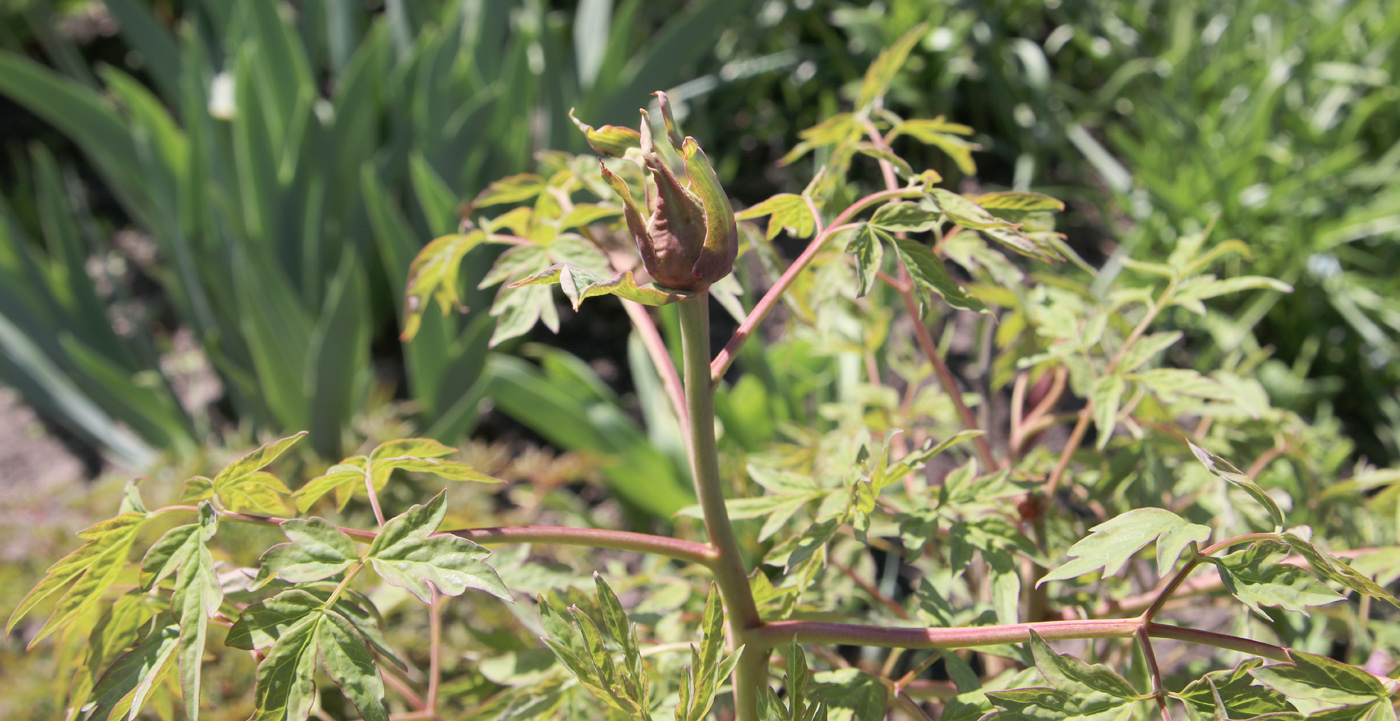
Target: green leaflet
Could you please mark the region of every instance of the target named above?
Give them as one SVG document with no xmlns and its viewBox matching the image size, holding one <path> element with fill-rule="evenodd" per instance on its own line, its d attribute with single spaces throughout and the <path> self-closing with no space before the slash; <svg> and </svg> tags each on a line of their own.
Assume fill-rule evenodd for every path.
<svg viewBox="0 0 1400 721">
<path fill-rule="evenodd" d="M 359 561 L 354 542 L 333 524 L 321 518 L 313 518 L 308 520 L 294 519 L 281 524 L 282 531 L 292 542 L 273 546 L 261 556 L 259 573 L 253 587 L 261 587 L 276 578 L 292 583 L 305 583 L 325 579 L 340 573 Z"/>
<path fill-rule="evenodd" d="M 892 202 L 879 207 L 869 221 L 869 225 L 892 233 L 903 232 L 924 232 L 935 228 L 940 222 L 941 216 L 937 209 L 928 207 L 921 203 L 903 202 Z"/>
<path fill-rule="evenodd" d="M 1057 654 L 1039 634 L 1032 630 L 1030 634 L 1030 644 L 1036 667 L 1055 688 L 1027 688 L 1008 691 L 988 691 L 985 696 L 1007 716 L 1007 721 L 1034 719 L 1041 721 L 1123 721 L 1131 715 L 1133 705 L 1143 697 L 1122 676 L 1105 666 L 1087 664 L 1072 656 Z"/>
<path fill-rule="evenodd" d="M 72 583 L 68 591 L 59 601 L 51 616 L 30 644 L 30 649 L 40 640 L 70 623 L 101 600 L 101 595 L 113 584 L 125 565 L 136 535 L 150 518 L 146 514 L 127 513 L 94 525 L 78 534 L 86 543 L 51 566 L 42 580 L 23 597 L 12 613 L 6 627 L 6 635 L 37 604 L 60 589 Z"/>
<path fill-rule="evenodd" d="M 735 219 L 740 221 L 769 216 L 769 220 L 766 230 L 766 238 L 772 240 L 781 232 L 786 230 L 790 237 L 801 239 L 810 237 L 815 233 L 816 221 L 806 199 L 801 195 L 785 193 L 773 196 L 755 205 L 735 214 Z"/>
<path fill-rule="evenodd" d="M 846 247 L 846 252 L 854 258 L 857 281 L 857 297 L 865 297 L 874 287 L 883 259 L 883 244 L 870 224 L 865 224 L 858 233 L 853 234 Z"/>
<path fill-rule="evenodd" d="M 255 712 L 249 721 L 282 721 L 307 718 L 315 695 L 314 672 L 317 652 L 316 635 L 319 624 L 316 616 L 308 615 L 286 631 L 267 653 L 257 670 L 255 693 Z"/>
<path fill-rule="evenodd" d="M 227 635 L 225 645 L 250 651 L 270 647 L 289 628 L 313 610 L 324 607 L 330 597 L 330 590 L 322 589 L 292 589 L 245 608 Z M 377 653 L 404 668 L 403 663 L 389 647 L 381 629 L 382 620 L 370 599 L 354 591 L 343 590 L 331 610 L 348 620 Z"/>
<path fill-rule="evenodd" d="M 368 497 L 367 480 L 373 482 L 376 492 L 381 491 L 387 484 L 394 470 L 429 473 L 445 479 L 494 483 L 500 480 L 476 471 L 464 464 L 441 458 L 457 450 L 431 439 L 411 438 L 387 442 L 379 445 L 367 456 L 356 456 L 345 459 L 292 494 L 299 512 L 306 512 L 325 494 L 334 491 L 338 510 L 343 510 L 353 497 Z"/>
<path fill-rule="evenodd" d="M 434 535 L 445 516 L 445 493 L 440 493 L 425 505 L 415 505 L 403 514 L 388 521 L 373 542 L 366 554 L 366 560 L 387 583 L 407 589 L 425 603 L 431 603 L 432 593 L 429 584 L 446 595 L 459 596 L 469 588 L 482 590 L 510 602 L 513 597 L 493 569 L 482 560 L 491 552 L 466 539 L 450 535 Z"/>
<path fill-rule="evenodd" d="M 1248 659 L 1237 665 L 1234 669 L 1210 672 L 1202 678 L 1190 683 L 1179 693 L 1172 695 L 1181 700 L 1194 721 L 1209 721 L 1214 718 L 1218 708 L 1216 699 L 1229 718 L 1248 718 L 1273 713 L 1296 711 L 1283 694 L 1267 687 L 1255 684 L 1251 671 L 1262 665 L 1260 659 Z"/>
<path fill-rule="evenodd" d="M 909 163 L 891 151 L 877 146 L 868 142 L 861 142 L 852 147 L 856 152 L 883 162 L 890 164 L 892 170 L 901 178 L 912 178 L 916 175 Z"/>
<path fill-rule="evenodd" d="M 1184 336 L 1181 331 L 1171 331 L 1143 336 L 1127 351 L 1119 365 L 1117 371 L 1124 373 L 1128 373 L 1137 369 L 1159 353 L 1173 345 Z"/>
<path fill-rule="evenodd" d="M 1104 449 L 1112 436 L 1126 383 L 1122 375 L 1116 373 L 1099 378 L 1095 383 L 1092 395 L 1095 420 L 1098 431 L 1096 447 L 1100 451 Z"/>
<path fill-rule="evenodd" d="M 724 614 L 716 584 L 711 583 L 700 625 L 704 640 L 698 652 L 692 644 L 692 664 L 684 668 L 680 691 L 682 701 L 677 707 L 675 714 L 676 721 L 703 721 L 713 704 L 715 695 L 738 661 L 743 651 L 742 646 L 721 662 L 724 636 Z"/>
<path fill-rule="evenodd" d="M 461 307 L 462 303 L 459 287 L 461 262 L 469 251 L 487 240 L 486 233 L 479 231 L 473 231 L 466 234 L 447 235 L 434 239 L 419 252 L 410 265 L 408 281 L 405 292 L 403 329 L 400 337 L 405 341 L 412 340 L 421 326 L 421 317 L 430 295 L 436 299 L 444 315 Z"/>
<path fill-rule="evenodd" d="M 137 644 L 150 630 L 152 619 L 167 606 L 162 600 L 148 594 L 130 593 L 117 599 L 104 614 L 89 637 L 82 664 L 75 674 L 69 697 L 70 707 L 84 708 L 95 684 L 121 653 Z"/>
<path fill-rule="evenodd" d="M 1287 555 L 1289 548 L 1285 543 L 1275 540 L 1262 540 L 1254 543 L 1244 550 L 1224 556 L 1204 559 L 1218 567 L 1222 580 L 1229 591 L 1252 610 L 1266 618 L 1262 606 L 1276 606 L 1306 615 L 1309 607 L 1332 603 L 1344 598 L 1322 583 L 1309 571 L 1279 562 Z"/>
<path fill-rule="evenodd" d="M 1209 527 L 1189 523 L 1175 514 L 1160 508 L 1140 508 L 1121 515 L 1091 529 L 1091 535 L 1075 544 L 1067 551 L 1072 560 L 1053 570 L 1040 580 L 1038 585 L 1052 581 L 1072 579 L 1101 569 L 1105 577 L 1116 575 L 1124 567 L 1131 556 L 1155 540 L 1159 576 L 1163 576 L 1173 567 L 1183 551 L 1190 545 L 1203 543 L 1211 536 Z"/>
<path fill-rule="evenodd" d="M 318 654 L 327 674 L 353 703 L 367 721 L 387 721 L 388 717 L 383 701 L 384 686 L 367 644 L 354 624 L 336 611 L 325 609 L 323 603 L 304 592 L 293 591 L 275 608 L 281 621 L 276 638 L 258 668 L 255 695 L 256 710 L 252 721 L 281 721 L 306 717 L 315 696 L 314 678 Z M 272 620 L 266 608 L 263 613 L 255 613 L 256 623 Z"/>
<path fill-rule="evenodd" d="M 834 721 L 884 721 L 888 709 L 889 693 L 884 681 L 867 673 L 850 668 L 813 674 L 813 678 L 819 685 L 817 693 L 826 709 L 828 718 Z"/>
<path fill-rule="evenodd" d="M 996 717 L 1002 721 L 1126 721 L 1131 715 L 1133 704 L 1114 697 L 1100 695 L 1092 700 L 1052 688 L 1026 688 L 1006 691 L 991 691 L 986 693 L 987 698 L 1001 711 Z"/>
<path fill-rule="evenodd" d="M 796 474 L 784 473 L 775 473 L 751 464 L 747 469 L 752 480 L 766 490 L 763 496 L 726 500 L 726 509 L 731 519 L 736 520 L 759 518 L 766 519 L 757 537 L 761 541 L 766 540 L 781 530 L 789 519 L 809 502 L 830 496 L 835 490 L 821 488 L 810 478 Z M 691 505 L 677 511 L 677 515 L 703 520 L 703 513 L 698 505 Z"/>
<path fill-rule="evenodd" d="M 631 271 L 622 272 L 608 279 L 592 270 L 568 263 L 560 263 L 514 282 L 509 288 L 520 288 L 528 286 L 559 284 L 575 310 L 587 298 L 604 295 L 613 295 L 645 305 L 657 306 L 680 302 L 689 296 L 686 292 L 664 289 L 654 284 L 637 286 Z"/>
<path fill-rule="evenodd" d="M 1112 669 L 1100 664 L 1088 664 L 1073 656 L 1057 654 L 1041 635 L 1032 630 L 1030 634 L 1030 645 L 1037 668 L 1056 689 L 1076 694 L 1089 703 L 1095 703 L 1097 694 L 1125 701 L 1134 701 L 1142 697 L 1125 679 Z"/>
<path fill-rule="evenodd" d="M 598 590 L 598 603 L 603 612 L 608 633 L 624 652 L 623 665 L 619 668 L 615 663 L 596 625 L 590 617 L 575 606 L 568 609 L 567 616 L 543 596 L 539 596 L 539 609 L 546 636 L 542 639 L 560 662 L 597 699 L 639 721 L 650 721 L 649 677 L 638 650 L 634 626 L 629 623 L 616 597 L 601 577 L 595 574 L 595 584 Z M 693 691 L 695 686 L 682 682 L 682 706 L 694 703 L 694 694 L 685 697 L 687 687 Z"/>
<path fill-rule="evenodd" d="M 942 116 L 931 119 L 911 119 L 902 121 L 895 127 L 891 140 L 899 135 L 908 135 L 926 144 L 935 146 L 952 158 L 962 173 L 966 175 L 976 175 L 976 167 L 971 151 L 980 150 L 981 146 L 961 137 L 973 134 L 973 129 L 968 126 L 948 121 Z"/>
<path fill-rule="evenodd" d="M 905 33 L 886 49 L 882 50 L 866 71 L 855 106 L 860 112 L 865 112 L 876 99 L 884 96 L 895 76 L 903 65 L 910 52 L 929 29 L 927 23 L 921 23 Z"/>
<path fill-rule="evenodd" d="M 570 108 L 568 115 L 571 121 L 583 132 L 590 147 L 597 153 L 614 157 L 623 157 L 629 149 L 640 149 L 641 145 L 640 134 L 635 130 L 621 126 L 607 125 L 597 128 L 582 122 L 574 114 L 574 109 Z"/>
<path fill-rule="evenodd" d="M 283 496 L 291 492 L 283 483 L 271 474 L 259 471 L 274 461 L 308 434 L 303 431 L 291 436 L 266 444 L 228 465 L 210 482 L 209 493 L 219 498 L 224 508 L 233 511 L 242 511 L 265 514 L 278 514 L 287 511 Z"/>
<path fill-rule="evenodd" d="M 1278 664 L 1251 669 L 1249 673 L 1259 682 L 1289 698 L 1308 699 L 1329 707 L 1335 706 L 1358 707 L 1333 717 L 1336 721 L 1345 718 L 1395 719 L 1390 697 L 1396 690 L 1394 681 L 1387 684 L 1364 670 L 1321 656 L 1290 650 L 1288 654 L 1293 664 Z"/>
<path fill-rule="evenodd" d="M 98 681 L 93 689 L 84 721 L 102 721 L 126 717 L 140 710 L 155 684 L 161 680 L 171 667 L 179 644 L 179 630 L 174 624 L 155 628 L 131 650 L 120 656 Z"/>
<path fill-rule="evenodd" d="M 1320 549 L 1310 542 L 1290 531 L 1281 535 L 1281 540 L 1307 561 L 1314 574 L 1321 579 L 1337 583 L 1357 592 L 1399 606 L 1400 601 L 1372 579 L 1352 568 L 1346 561 Z"/>
<path fill-rule="evenodd" d="M 1188 445 L 1198 460 L 1214 475 L 1245 491 L 1253 498 L 1268 510 L 1277 530 L 1281 530 L 1285 521 L 1283 513 L 1277 502 L 1263 489 L 1223 459 L 1210 453 L 1188 441 Z M 1224 471 L 1218 467 L 1217 460 L 1226 464 L 1232 470 Z"/>
<path fill-rule="evenodd" d="M 1054 211 L 1063 211 L 1065 206 L 1063 202 L 1047 195 L 1031 192 L 1017 192 L 1005 191 L 982 194 L 973 199 L 980 207 L 989 210 L 1005 210 L 1021 212 Z M 906 121 L 905 126 L 910 124 L 919 121 Z"/>
<path fill-rule="evenodd" d="M 217 516 L 211 504 L 207 500 L 199 505 L 199 523 L 173 528 L 152 546 L 142 561 L 143 587 L 149 590 L 178 569 L 170 601 L 172 614 L 179 625 L 179 660 L 181 683 L 187 717 L 192 721 L 198 720 L 202 662 L 206 640 L 208 619 L 218 612 L 223 599 L 223 592 L 215 573 L 213 558 L 206 544 L 217 531 Z"/>
<path fill-rule="evenodd" d="M 325 611 L 317 626 L 316 643 L 328 676 L 356 706 L 366 721 L 388 721 L 388 715 L 383 702 L 384 684 L 369 648 L 350 621 L 335 612 Z"/>
<path fill-rule="evenodd" d="M 942 260 L 937 257 L 929 247 L 915 241 L 893 236 L 878 228 L 874 231 L 883 242 L 892 246 L 914 282 L 921 299 L 927 299 L 930 293 L 941 297 L 951 306 L 958 309 L 984 312 L 988 310 L 982 302 L 968 293 L 949 276 Z"/>
<path fill-rule="evenodd" d="M 522 173 L 503 178 L 491 183 L 472 200 L 472 207 L 476 208 L 509 203 L 524 202 L 535 198 L 543 192 L 546 186 L 545 179 L 533 173 Z"/>
</svg>

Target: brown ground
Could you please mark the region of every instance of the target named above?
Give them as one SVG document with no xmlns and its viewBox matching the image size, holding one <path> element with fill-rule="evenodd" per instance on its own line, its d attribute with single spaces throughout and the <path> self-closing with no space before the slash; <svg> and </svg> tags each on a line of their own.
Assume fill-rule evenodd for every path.
<svg viewBox="0 0 1400 721">
<path fill-rule="evenodd" d="M 36 550 L 30 542 L 33 529 L 64 524 L 64 517 L 72 514 L 71 504 L 65 501 L 86 489 L 84 464 L 43 428 L 32 409 L 21 403 L 13 390 L 0 386 L 0 563 L 17 562 Z M 71 524 L 73 529 L 81 528 L 81 521 L 74 516 Z"/>
</svg>

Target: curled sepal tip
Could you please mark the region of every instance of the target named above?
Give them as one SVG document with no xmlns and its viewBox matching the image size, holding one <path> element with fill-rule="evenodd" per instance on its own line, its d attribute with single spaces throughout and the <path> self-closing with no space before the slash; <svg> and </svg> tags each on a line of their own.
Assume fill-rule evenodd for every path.
<svg viewBox="0 0 1400 721">
<path fill-rule="evenodd" d="M 569 112 L 569 117 L 584 134 L 586 140 L 595 152 L 614 157 L 624 157 L 628 149 L 641 147 L 641 136 L 637 131 L 624 127 L 609 125 L 596 128 L 580 121 L 575 115 L 572 107 Z"/>
</svg>

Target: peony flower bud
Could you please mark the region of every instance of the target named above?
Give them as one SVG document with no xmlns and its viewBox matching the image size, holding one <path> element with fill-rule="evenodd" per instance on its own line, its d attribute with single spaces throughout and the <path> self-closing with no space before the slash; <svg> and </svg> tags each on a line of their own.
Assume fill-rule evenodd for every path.
<svg viewBox="0 0 1400 721">
<path fill-rule="evenodd" d="M 601 172 L 624 201 L 624 216 L 646 269 L 658 285 L 677 290 L 698 291 L 729 274 L 737 254 L 737 230 L 732 207 L 705 155 L 692 137 L 681 138 L 675 128 L 666 94 L 657 92 L 670 143 L 685 163 L 685 182 L 677 177 L 655 148 L 647 113 L 643 110 L 639 134 L 612 125 L 596 130 L 576 120 L 594 149 L 607 155 L 622 156 L 630 147 L 640 147 L 643 166 L 650 172 L 655 188 L 648 184 L 646 216 L 638 208 L 625 181 L 604 167 Z"/>
</svg>

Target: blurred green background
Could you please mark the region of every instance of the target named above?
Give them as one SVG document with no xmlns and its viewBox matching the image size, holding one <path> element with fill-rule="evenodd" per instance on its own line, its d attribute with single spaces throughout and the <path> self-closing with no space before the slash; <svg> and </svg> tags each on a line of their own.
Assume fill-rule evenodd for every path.
<svg viewBox="0 0 1400 721">
<path fill-rule="evenodd" d="M 338 458 L 366 441 L 414 433 L 444 440 L 524 438 L 590 459 L 635 515 L 656 519 L 685 504 L 685 470 L 657 380 L 638 371 L 625 317 L 608 303 L 565 314 L 562 329 L 492 348 L 491 289 L 475 289 L 492 257 L 468 256 L 466 312 L 446 318 L 430 312 L 413 344 L 398 341 L 407 265 L 426 241 L 457 228 L 459 204 L 495 179 L 530 169 L 538 150 L 586 151 L 566 112 L 594 124 L 631 124 L 653 90 L 668 89 L 687 132 L 701 138 L 738 207 L 800 186 L 820 157 L 777 166 L 803 130 L 842 107 L 875 53 L 920 21 L 931 24 L 889 97 L 905 117 L 944 116 L 977 129 L 974 178 L 938 151 L 899 147 L 964 189 L 1028 188 L 1066 199 L 1069 242 L 1110 280 L 1123 257 L 1169 253 L 1177 237 L 1213 225 L 1214 238 L 1242 237 L 1256 253 L 1248 272 L 1286 279 L 1296 292 L 1211 301 L 1221 313 L 1176 319 L 1192 340 L 1181 359 L 1206 370 L 1230 359 L 1267 356 L 1258 373 L 1277 404 L 1323 422 L 1340 421 L 1360 457 L 1387 466 L 1400 458 L 1400 4 L 1386 0 L 895 0 L 867 3 L 820 0 L 298 1 L 0 0 L 0 378 L 93 473 L 110 463 L 132 472 L 190 467 L 264 437 L 310 429 L 316 464 Z M 801 407 L 741 381 L 718 398 L 720 416 L 740 441 L 758 446 L 778 418 L 800 418 Z M 78 525 L 43 495 L 17 495 L 15 513 L 47 519 L 26 529 L 35 543 Z M 26 580 L 55 554 L 26 545 L 5 576 Z M 3 488 L 22 488 L 32 471 L 0 463 Z M 60 485 L 75 513 L 82 515 L 82 486 Z"/>
</svg>

